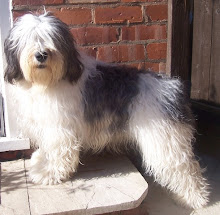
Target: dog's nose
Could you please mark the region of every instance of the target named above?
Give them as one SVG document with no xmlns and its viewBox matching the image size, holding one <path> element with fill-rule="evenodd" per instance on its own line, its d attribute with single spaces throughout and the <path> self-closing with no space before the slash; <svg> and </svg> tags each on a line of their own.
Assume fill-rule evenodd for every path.
<svg viewBox="0 0 220 215">
<path fill-rule="evenodd" d="M 48 56 L 47 52 L 37 52 L 35 55 L 35 57 L 37 60 L 38 61 L 41 63 L 45 62 Z"/>
</svg>

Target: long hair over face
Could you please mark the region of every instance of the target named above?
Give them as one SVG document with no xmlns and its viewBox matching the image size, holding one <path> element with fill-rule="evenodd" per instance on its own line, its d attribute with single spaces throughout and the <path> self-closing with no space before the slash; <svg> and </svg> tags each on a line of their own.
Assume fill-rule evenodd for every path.
<svg viewBox="0 0 220 215">
<path fill-rule="evenodd" d="M 71 34 L 67 25 L 50 13 L 45 13 L 45 14 L 38 16 L 27 14 L 18 19 L 15 23 L 13 28 L 10 30 L 8 38 L 5 40 L 4 49 L 6 57 L 7 65 L 5 72 L 5 80 L 11 84 L 24 78 L 25 80 L 36 84 L 47 85 L 53 84 L 57 82 L 61 79 L 66 79 L 71 82 L 76 82 L 80 77 L 83 70 L 83 66 L 79 59 L 80 57 L 78 52 L 75 46 L 75 42 Z"/>
</svg>

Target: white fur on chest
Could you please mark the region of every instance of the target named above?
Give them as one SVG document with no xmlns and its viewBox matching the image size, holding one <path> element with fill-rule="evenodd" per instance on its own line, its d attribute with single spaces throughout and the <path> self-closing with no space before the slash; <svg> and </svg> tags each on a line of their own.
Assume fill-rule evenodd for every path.
<svg viewBox="0 0 220 215">
<path fill-rule="evenodd" d="M 17 86 L 15 90 L 16 103 L 15 104 L 17 109 L 18 123 L 22 136 L 28 137 L 34 142 L 38 145 L 43 141 L 54 139 L 58 138 L 57 139 L 61 141 L 62 138 L 65 139 L 64 135 L 70 132 L 73 139 L 80 138 L 75 134 L 79 135 L 81 130 L 79 121 L 81 121 L 82 114 L 82 108 L 81 95 L 79 92 L 79 88 L 75 85 L 73 85 L 65 81 L 61 81 L 60 83 L 53 87 L 46 89 L 45 90 L 33 87 L 29 88 L 25 86 Z"/>
</svg>

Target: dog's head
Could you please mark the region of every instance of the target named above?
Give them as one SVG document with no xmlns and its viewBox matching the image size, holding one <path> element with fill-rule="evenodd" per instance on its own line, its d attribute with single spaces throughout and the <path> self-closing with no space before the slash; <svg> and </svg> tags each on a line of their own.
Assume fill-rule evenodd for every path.
<svg viewBox="0 0 220 215">
<path fill-rule="evenodd" d="M 49 13 L 42 14 L 44 15 L 37 16 L 30 14 L 25 15 L 18 19 L 11 30 L 7 39 L 6 39 L 4 48 L 6 56 L 7 66 L 5 73 L 5 80 L 11 83 L 24 79 L 30 83 L 46 86 L 57 83 L 60 79 L 67 79 L 71 82 L 77 81 L 82 74 L 83 66 L 79 58 L 79 54 L 75 47 L 74 40 L 67 25 Z"/>
</svg>

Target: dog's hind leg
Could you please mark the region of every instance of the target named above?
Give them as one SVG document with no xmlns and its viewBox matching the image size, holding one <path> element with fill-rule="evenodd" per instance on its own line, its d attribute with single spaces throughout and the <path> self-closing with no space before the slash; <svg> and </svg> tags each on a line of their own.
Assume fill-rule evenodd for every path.
<svg viewBox="0 0 220 215">
<path fill-rule="evenodd" d="M 194 138 L 194 127 L 190 124 L 194 122 L 184 90 L 182 83 L 177 79 L 161 78 L 151 74 L 144 74 L 139 76 L 139 94 L 130 106 L 130 117 L 129 121 L 131 136 L 134 136 L 143 157 L 143 163 L 147 172 L 153 175 L 156 181 L 164 187 L 166 187 L 175 194 L 175 199 L 184 205 L 194 208 L 198 208 L 207 204 L 209 192 L 208 191 L 208 185 L 205 179 L 202 175 L 202 171 L 198 162 L 195 158 L 192 147 L 192 141 Z"/>
<path fill-rule="evenodd" d="M 207 191 L 208 187 L 206 181 L 202 176 L 202 171 L 199 164 L 196 160 L 192 150 L 191 142 L 193 138 L 193 130 L 190 125 L 183 123 L 179 123 L 167 120 L 152 119 L 146 122 L 139 118 L 140 119 L 134 123 L 137 124 L 131 128 L 135 136 L 140 150 L 143 157 L 143 163 L 146 171 L 154 176 L 156 182 L 167 188 L 174 193 L 175 199 L 182 204 L 194 208 L 198 208 L 207 204 L 209 192 Z"/>
</svg>

